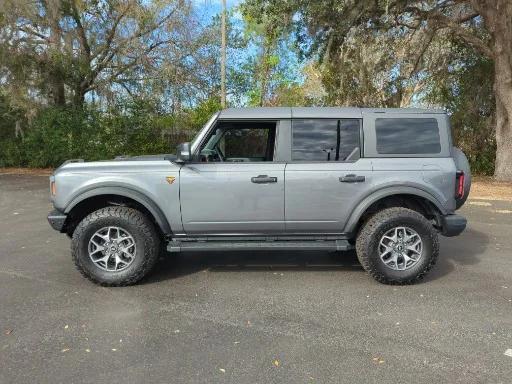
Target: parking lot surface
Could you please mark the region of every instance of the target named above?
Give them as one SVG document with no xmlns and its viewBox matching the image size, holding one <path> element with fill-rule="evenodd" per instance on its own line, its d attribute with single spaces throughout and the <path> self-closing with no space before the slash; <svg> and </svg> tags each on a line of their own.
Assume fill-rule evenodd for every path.
<svg viewBox="0 0 512 384">
<path fill-rule="evenodd" d="M 469 228 L 458 238 L 441 238 L 441 259 L 423 283 L 413 286 L 397 287 L 380 285 L 364 273 L 353 253 L 336 254 L 308 252 L 206 253 L 171 255 L 161 260 L 150 277 L 137 286 L 122 288 L 101 288 L 83 278 L 74 268 L 70 255 L 68 237 L 52 230 L 45 219 L 50 208 L 47 177 L 24 175 L 0 175 L 0 383 L 378 383 L 512 383 L 512 377 L 512 329 L 512 203 L 503 201 L 471 200 L 461 211 L 469 220 Z"/>
</svg>

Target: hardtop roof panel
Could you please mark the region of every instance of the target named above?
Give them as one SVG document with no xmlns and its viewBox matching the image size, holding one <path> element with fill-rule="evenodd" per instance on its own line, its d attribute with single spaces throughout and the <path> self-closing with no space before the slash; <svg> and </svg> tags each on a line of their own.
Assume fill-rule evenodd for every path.
<svg viewBox="0 0 512 384">
<path fill-rule="evenodd" d="M 361 118 L 361 108 L 337 107 L 292 107 L 292 118 Z"/>
<path fill-rule="evenodd" d="M 253 107 L 249 108 L 231 108 L 225 109 L 220 112 L 219 118 L 222 119 L 287 119 L 291 119 L 291 108 L 287 107 Z"/>
<path fill-rule="evenodd" d="M 305 119 L 310 118 L 361 118 L 364 114 L 371 113 L 394 114 L 444 114 L 445 111 L 438 109 L 400 108 L 367 108 L 333 107 L 251 107 L 249 108 L 230 108 L 222 110 L 219 115 L 219 118 L 224 120 L 233 119 L 239 119 L 243 120 L 248 119 L 269 120 L 280 119 L 301 118 Z"/>
<path fill-rule="evenodd" d="M 394 114 L 443 114 L 446 112 L 441 109 L 433 109 L 411 108 L 363 108 L 362 111 L 363 114 L 368 113 L 373 113 Z"/>
</svg>

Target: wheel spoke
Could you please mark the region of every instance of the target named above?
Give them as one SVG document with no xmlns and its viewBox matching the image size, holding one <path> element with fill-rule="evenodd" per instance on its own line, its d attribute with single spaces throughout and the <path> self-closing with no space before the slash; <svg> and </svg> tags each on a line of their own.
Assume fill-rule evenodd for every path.
<svg viewBox="0 0 512 384">
<path fill-rule="evenodd" d="M 394 263 L 395 265 L 397 262 L 397 257 L 396 253 L 392 253 L 391 257 L 387 259 L 386 258 L 385 264 L 389 265 L 388 266 Z"/>
<path fill-rule="evenodd" d="M 419 251 L 418 249 L 421 244 L 422 244 L 421 239 L 419 239 L 414 243 L 410 245 L 407 246 L 406 249 L 413 252 L 417 254 L 420 254 L 421 252 L 421 248 Z"/>
<path fill-rule="evenodd" d="M 386 246 L 388 245 L 383 245 L 384 247 L 385 248 L 383 252 L 381 252 L 380 257 L 383 258 L 387 255 L 393 251 L 392 247 Z"/>
<path fill-rule="evenodd" d="M 99 252 L 100 252 L 104 251 L 104 247 L 100 246 L 97 246 L 97 247 L 94 251 L 90 252 L 90 256 L 91 256 Z"/>
</svg>

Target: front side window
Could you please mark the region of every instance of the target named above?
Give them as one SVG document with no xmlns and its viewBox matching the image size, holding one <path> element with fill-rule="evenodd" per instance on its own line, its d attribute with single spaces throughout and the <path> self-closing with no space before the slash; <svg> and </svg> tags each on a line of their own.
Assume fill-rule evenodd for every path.
<svg viewBox="0 0 512 384">
<path fill-rule="evenodd" d="M 220 123 L 212 133 L 200 151 L 200 161 L 205 162 L 251 162 L 272 161 L 273 157 L 275 134 L 275 123 L 263 123 L 232 122 L 228 123 Z"/>
<path fill-rule="evenodd" d="M 441 152 L 440 138 L 437 120 L 433 118 L 379 118 L 375 120 L 375 124 L 377 147 L 377 152 L 380 154 L 434 154 Z"/>
<path fill-rule="evenodd" d="M 359 120 L 353 119 L 298 119 L 292 121 L 292 134 L 293 138 L 292 151 L 292 161 L 348 161 L 357 160 L 360 156 L 360 125 Z"/>
</svg>

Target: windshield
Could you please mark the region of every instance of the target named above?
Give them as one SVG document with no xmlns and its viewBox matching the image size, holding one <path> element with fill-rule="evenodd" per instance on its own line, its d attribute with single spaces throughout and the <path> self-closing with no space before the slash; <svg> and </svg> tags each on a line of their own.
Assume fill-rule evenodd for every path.
<svg viewBox="0 0 512 384">
<path fill-rule="evenodd" d="M 213 115 L 203 127 L 199 131 L 191 142 L 191 152 L 192 154 L 196 152 L 197 147 L 208 130 L 209 128 L 214 122 L 217 118 L 219 114 L 219 112 L 218 112 Z"/>
</svg>

